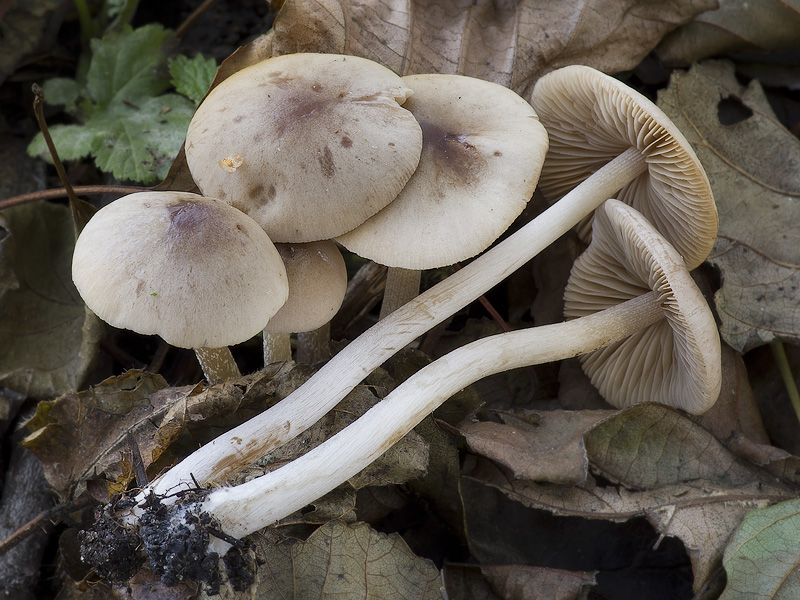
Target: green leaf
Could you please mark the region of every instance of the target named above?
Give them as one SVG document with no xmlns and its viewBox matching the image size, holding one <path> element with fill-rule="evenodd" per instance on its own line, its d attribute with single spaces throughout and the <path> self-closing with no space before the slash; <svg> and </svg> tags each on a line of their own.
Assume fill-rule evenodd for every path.
<svg viewBox="0 0 800 600">
<path fill-rule="evenodd" d="M 71 160 L 83 158 L 89 155 L 97 133 L 83 126 L 71 124 L 72 125 L 55 125 L 48 130 L 61 160 Z M 51 158 L 43 136 L 40 132 L 32 140 L 27 149 L 28 155 L 41 157 L 51 162 Z"/>
<path fill-rule="evenodd" d="M 0 272 L 14 271 L 15 279 L 6 279 L 0 291 L 0 387 L 6 386 L 36 398 L 47 398 L 80 387 L 95 355 L 101 329 L 96 318 L 87 311 L 71 280 L 71 257 L 74 244 L 74 231 L 69 210 L 63 206 L 40 202 L 18 206 L 0 212 Z"/>
<path fill-rule="evenodd" d="M 179 151 L 194 109 L 193 104 L 184 97 L 174 94 L 167 94 L 146 100 L 135 108 L 124 104 L 113 104 L 107 110 L 95 115 L 85 124 L 85 128 L 94 134 L 91 149 L 98 167 L 121 179 L 130 179 L 147 183 L 152 183 L 165 177 L 171 163 Z"/>
<path fill-rule="evenodd" d="M 727 586 L 719 600 L 791 599 L 800 597 L 800 500 L 790 500 L 770 507 L 751 511 L 746 515 L 726 549 L 723 562 L 727 575 Z"/>
<path fill-rule="evenodd" d="M 172 84 L 177 91 L 193 100 L 198 105 L 210 86 L 217 70 L 217 64 L 213 58 L 205 59 L 201 53 L 191 59 L 183 55 L 170 59 L 168 65 Z"/>
<path fill-rule="evenodd" d="M 81 93 L 81 88 L 79 84 L 76 80 L 67 78 L 53 78 L 44 82 L 43 87 L 45 101 L 49 104 L 59 106 L 64 106 L 70 111 L 75 105 L 77 100 Z"/>
<path fill-rule="evenodd" d="M 90 97 L 101 109 L 113 103 L 130 102 L 136 104 L 144 98 L 153 97 L 165 91 L 169 86 L 169 81 L 160 71 L 165 62 L 163 47 L 171 35 L 170 31 L 159 25 L 148 25 L 134 30 L 127 25 L 121 33 L 112 33 L 99 40 L 92 40 L 92 58 L 87 77 L 87 89 Z"/>
</svg>

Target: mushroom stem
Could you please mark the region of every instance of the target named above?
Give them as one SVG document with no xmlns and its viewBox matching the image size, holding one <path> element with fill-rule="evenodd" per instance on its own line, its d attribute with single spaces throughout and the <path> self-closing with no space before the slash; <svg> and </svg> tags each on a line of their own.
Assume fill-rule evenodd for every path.
<svg viewBox="0 0 800 600">
<path fill-rule="evenodd" d="M 304 364 L 315 364 L 330 359 L 331 355 L 330 346 L 330 321 L 315 330 L 307 332 L 299 332 L 297 335 L 298 344 L 297 357 L 297 362 Z"/>
<path fill-rule="evenodd" d="M 373 370 L 415 339 L 485 293 L 540 252 L 646 169 L 644 157 L 637 149 L 631 148 L 593 174 L 538 217 L 449 277 L 401 307 L 366 331 L 335 356 L 304 384 L 275 406 L 204 445 L 171 469 L 152 484 L 152 491 L 162 494 L 182 483 L 221 481 L 307 429 L 331 409 Z"/>
<path fill-rule="evenodd" d="M 664 312 L 653 292 L 648 293 L 594 314 L 570 321 L 491 336 L 466 345 L 429 364 L 404 382 L 352 424 L 317 447 L 283 467 L 236 487 L 215 489 L 205 501 L 202 507 L 218 520 L 226 533 L 238 538 L 263 528 L 305 506 L 346 481 L 374 461 L 453 394 L 481 378 L 514 368 L 561 360 L 590 352 L 622 340 L 663 318 Z M 224 552 L 228 547 L 216 540 L 209 549 Z"/>
<path fill-rule="evenodd" d="M 211 348 L 203 347 L 194 349 L 199 363 L 209 384 L 213 384 L 240 377 L 241 374 L 234 360 L 229 348 L 227 346 L 219 348 Z"/>
<path fill-rule="evenodd" d="M 268 365 L 272 363 L 289 361 L 292 359 L 290 333 L 272 333 L 265 330 L 263 333 L 263 343 L 264 365 Z"/>
<path fill-rule="evenodd" d="M 419 290 L 421 278 L 421 270 L 409 269 L 397 267 L 389 267 L 387 274 L 387 278 L 379 318 L 383 319 L 401 306 L 405 304 L 419 294 Z"/>
</svg>

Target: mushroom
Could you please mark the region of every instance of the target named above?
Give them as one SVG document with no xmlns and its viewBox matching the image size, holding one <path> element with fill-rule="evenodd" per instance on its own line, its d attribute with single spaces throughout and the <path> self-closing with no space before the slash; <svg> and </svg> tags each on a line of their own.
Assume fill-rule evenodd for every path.
<svg viewBox="0 0 800 600">
<path fill-rule="evenodd" d="M 303 385 L 273 407 L 200 448 L 154 483 L 156 490 L 167 490 L 181 482 L 190 482 L 193 475 L 198 481 L 220 480 L 301 433 L 332 408 L 369 373 L 406 345 L 474 300 L 519 268 L 577 223 L 578 219 L 596 208 L 624 185 L 619 176 L 624 172 L 630 181 L 652 162 L 665 161 L 670 157 L 683 160 L 694 156 L 684 138 L 670 136 L 674 126 L 668 127 L 641 118 L 646 101 L 642 98 L 637 105 L 638 119 L 627 124 L 619 135 L 624 136 L 630 127 L 641 131 L 636 138 L 649 141 L 647 148 L 670 148 L 660 159 L 656 155 L 646 161 L 639 149 L 630 149 L 588 178 L 542 214 L 447 278 L 399 308 L 358 337 L 323 366 Z M 682 189 L 691 187 L 695 192 L 691 206 L 670 203 L 665 209 L 673 222 L 687 226 L 693 223 L 692 230 L 700 247 L 710 247 L 708 237 L 715 231 L 716 213 L 712 194 L 701 168 L 695 169 L 681 161 L 685 173 L 697 172 L 698 180 L 688 187 L 684 173 L 677 173 L 675 185 Z M 647 194 L 651 202 L 666 202 L 661 194 Z M 682 152 L 671 147 L 681 139 L 687 146 Z M 578 203 L 582 210 L 561 210 L 564 203 L 569 207 Z M 644 128 L 649 124 L 655 128 L 649 134 Z M 677 234 L 661 232 L 668 239 Z M 662 189 L 669 182 L 663 181 L 656 189 Z M 697 209 L 700 199 L 707 208 Z M 686 267 L 696 266 L 699 256 Z M 602 76 L 589 81 L 605 81 Z M 650 110 L 660 113 L 651 103 Z M 544 77 L 555 77 L 557 71 Z M 685 259 L 687 252 L 679 250 Z"/>
<path fill-rule="evenodd" d="M 404 105 L 420 123 L 423 135 L 422 153 L 418 167 L 399 195 L 387 206 L 353 230 L 336 238 L 349 250 L 390 268 L 381 313 L 383 317 L 418 294 L 420 270 L 447 266 L 477 255 L 493 243 L 521 213 L 534 192 L 547 148 L 547 135 L 530 104 L 506 87 L 478 79 L 458 75 L 430 74 L 406 76 L 402 81 L 414 92 Z"/>
<path fill-rule="evenodd" d="M 577 261 L 567 294 L 571 312 L 587 315 L 575 320 L 487 337 L 460 348 L 431 363 L 405 381 L 351 425 L 291 463 L 239 486 L 215 489 L 204 501 L 201 508 L 217 519 L 226 533 L 237 538 L 269 525 L 317 499 L 366 467 L 454 393 L 480 378 L 509 369 L 567 358 L 588 352 L 601 353 L 610 348 L 608 362 L 617 361 L 617 371 L 625 373 L 627 381 L 615 380 L 601 386 L 601 393 L 617 407 L 648 400 L 659 401 L 698 414 L 708 410 L 719 395 L 721 383 L 720 343 L 713 315 L 690 276 L 680 255 L 635 209 L 611 199 L 596 214 L 593 243 Z M 225 551 L 225 544 L 215 540 L 212 549 Z M 652 372 L 652 376 L 642 376 L 641 366 Z"/>
<path fill-rule="evenodd" d="M 130 194 L 99 210 L 81 232 L 75 246 L 72 267 L 73 282 L 86 304 L 100 318 L 115 327 L 129 329 L 145 335 L 156 334 L 173 346 L 194 349 L 209 383 L 240 375 L 227 346 L 242 342 L 258 333 L 286 300 L 288 293 L 285 270 L 277 251 L 262 228 L 245 214 L 222 202 L 190 193 L 149 191 Z"/>
<path fill-rule="evenodd" d="M 397 74 L 373 61 L 353 56 L 308 53 L 285 55 L 267 59 L 233 74 L 212 90 L 199 107 L 189 124 L 185 147 L 187 164 L 202 193 L 229 203 L 252 216 L 275 242 L 305 242 L 332 238 L 356 227 L 394 199 L 411 176 L 420 158 L 422 133 L 412 114 L 400 106 L 411 92 Z"/>
<path fill-rule="evenodd" d="M 291 333 L 298 333 L 298 362 L 314 363 L 329 358 L 330 321 L 341 306 L 347 287 L 347 272 L 345 262 L 336 244 L 330 239 L 302 244 L 277 244 L 276 246 L 285 266 L 288 280 L 289 294 L 287 301 L 270 320 L 264 329 L 264 354 L 265 364 L 292 359 L 289 338 Z"/>
</svg>

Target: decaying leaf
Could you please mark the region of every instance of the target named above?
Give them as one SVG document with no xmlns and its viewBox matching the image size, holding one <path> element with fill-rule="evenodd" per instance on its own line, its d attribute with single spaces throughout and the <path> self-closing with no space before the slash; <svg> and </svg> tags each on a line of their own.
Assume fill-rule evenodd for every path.
<svg viewBox="0 0 800 600">
<path fill-rule="evenodd" d="M 258 570 L 256 588 L 253 597 L 259 600 L 276 600 L 289 597 L 298 598 L 338 597 L 343 598 L 369 598 L 377 600 L 426 599 L 441 600 L 439 572 L 430 561 L 415 556 L 398 534 L 387 535 L 373 530 L 365 523 L 349 525 L 339 521 L 334 521 L 320 528 L 304 542 L 288 540 L 280 543 L 265 537 L 256 538 L 256 552 L 263 564 Z"/>
<path fill-rule="evenodd" d="M 686 65 L 702 59 L 723 54 L 744 51 L 760 51 L 797 49 L 800 41 L 800 3 L 796 0 L 724 0 L 717 9 L 700 14 L 691 22 L 677 29 L 666 36 L 655 50 L 661 60 L 670 65 Z"/>
<path fill-rule="evenodd" d="M 719 600 L 743 600 L 797 598 L 800 594 L 800 500 L 791 500 L 770 507 L 752 511 L 744 519 L 734 535 L 725 553 L 724 564 L 727 575 L 727 586 Z"/>
<path fill-rule="evenodd" d="M 722 286 L 715 298 L 724 340 L 741 353 L 775 339 L 800 344 L 800 333 L 798 316 L 800 280 L 800 208 L 800 141 L 779 124 L 757 80 L 744 87 L 737 81 L 732 64 L 718 60 L 694 65 L 688 73 L 676 71 L 667 90 L 660 95 L 659 104 L 691 142 L 708 174 L 719 211 L 719 235 L 709 261 L 721 270 Z M 727 104 L 737 108 L 743 120 L 726 124 L 719 121 Z"/>
<path fill-rule="evenodd" d="M 578 484 L 585 481 L 588 471 L 588 461 L 584 439 L 587 432 L 601 421 L 615 415 L 616 411 L 527 411 L 517 414 L 506 412 L 497 412 L 503 423 L 485 421 L 461 424 L 458 428 L 471 451 L 491 459 L 509 469 L 517 479 L 522 479 L 563 484 Z"/>
<path fill-rule="evenodd" d="M 510 566 L 482 566 L 481 570 L 492 586 L 502 598 L 510 600 L 536 600 L 542 598 L 550 600 L 580 600 L 586 598 L 592 586 L 595 585 L 594 574 L 587 572 L 571 572 L 562 570 L 528 566 L 514 565 Z"/>
<path fill-rule="evenodd" d="M 69 210 L 64 206 L 40 202 L 14 207 L 0 212 L 0 336 L 4 342 L 0 346 L 0 384 L 39 399 L 50 398 L 81 386 L 93 361 L 102 331 L 99 321 L 87 311 L 71 280 L 71 259 L 75 236 Z"/>
<path fill-rule="evenodd" d="M 288 0 L 275 21 L 271 42 L 273 55 L 315 51 L 358 55 L 381 63 L 400 74 L 425 73 L 457 73 L 500 83 L 524 95 L 530 89 L 536 78 L 548 70 L 571 64 L 585 64 L 607 72 L 618 72 L 635 67 L 664 34 L 702 12 L 716 7 L 716 0 L 677 0 L 655 3 L 648 0 L 574 0 L 544 3 L 534 0 L 506 3 L 483 0 L 448 0 L 437 2 L 421 0 L 393 0 L 389 2 L 350 2 L 346 0 Z"/>
</svg>

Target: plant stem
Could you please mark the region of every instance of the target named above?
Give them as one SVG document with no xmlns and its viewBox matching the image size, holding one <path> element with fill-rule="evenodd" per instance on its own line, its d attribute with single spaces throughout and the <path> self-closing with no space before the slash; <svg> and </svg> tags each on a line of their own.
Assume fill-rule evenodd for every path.
<svg viewBox="0 0 800 600">
<path fill-rule="evenodd" d="M 305 506 L 346 481 L 374 461 L 453 394 L 480 379 L 510 369 L 566 359 L 593 351 L 619 341 L 664 318 L 664 312 L 652 291 L 641 296 L 594 314 L 567 322 L 494 335 L 466 345 L 429 364 L 407 380 L 352 424 L 317 447 L 283 467 L 236 487 L 224 487 L 211 492 L 202 507 L 218 520 L 227 534 L 239 538 L 263 528 Z M 220 545 L 213 550 L 227 550 Z"/>
<path fill-rule="evenodd" d="M 198 482 L 221 481 L 308 428 L 332 408 L 372 371 L 412 341 L 474 300 L 515 271 L 617 192 L 623 186 L 646 170 L 645 158 L 637 149 L 631 148 L 599 170 L 535 219 L 460 270 L 398 309 L 365 332 L 334 357 L 303 385 L 275 406 L 203 446 L 153 483 L 152 490 L 162 494 L 182 483 L 191 485 L 193 476 Z"/>
<path fill-rule="evenodd" d="M 794 377 L 790 367 L 783 343 L 776 339 L 769 344 L 771 350 L 777 366 L 798 421 L 800 421 L 800 394 L 796 385 Z"/>
</svg>

